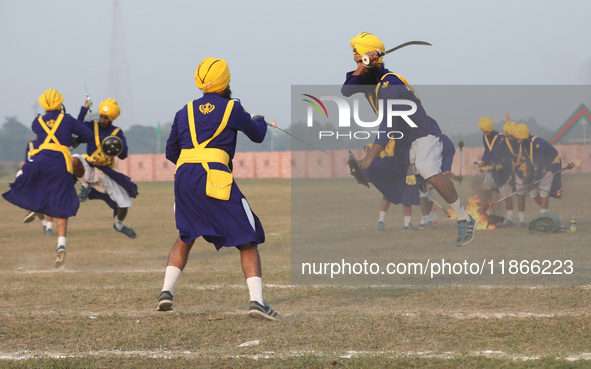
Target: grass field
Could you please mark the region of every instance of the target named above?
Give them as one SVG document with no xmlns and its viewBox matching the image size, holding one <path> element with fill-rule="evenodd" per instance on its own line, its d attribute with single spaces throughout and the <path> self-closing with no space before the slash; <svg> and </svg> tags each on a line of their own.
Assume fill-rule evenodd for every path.
<svg viewBox="0 0 591 369">
<path fill-rule="evenodd" d="M 409 233 L 401 230 L 402 215 L 399 207 L 390 207 L 386 232 L 375 232 L 380 198 L 377 192 L 342 180 L 340 191 L 326 191 L 322 180 L 295 184 L 294 190 L 309 190 L 310 198 L 292 205 L 292 183 L 287 180 L 242 180 L 238 183 L 265 227 L 267 241 L 261 248 L 265 299 L 286 318 L 279 323 L 247 319 L 248 293 L 239 265 L 239 253 L 232 248 L 216 252 L 214 247 L 198 240 L 175 291 L 175 310 L 167 313 L 156 313 L 156 302 L 162 283 L 168 252 L 177 235 L 173 218 L 173 183 L 139 183 L 140 193 L 125 222 L 139 234 L 134 241 L 112 230 L 112 212 L 100 201 L 83 202 L 77 216 L 69 221 L 67 266 L 61 271 L 52 270 L 57 237 L 43 235 L 40 222 L 22 224 L 23 211 L 2 200 L 0 204 L 0 285 L 0 367 L 93 367 L 104 368 L 275 367 L 352 368 L 396 367 L 491 368 L 505 367 L 528 368 L 586 368 L 591 366 L 591 285 L 585 274 L 590 267 L 585 259 L 581 264 L 582 280 L 569 286 L 535 285 L 456 285 L 449 283 L 427 286 L 396 283 L 369 285 L 348 281 L 335 285 L 308 285 L 297 279 L 292 266 L 292 217 L 296 225 L 309 227 L 308 233 L 296 228 L 298 242 L 313 243 L 315 248 L 326 246 L 328 255 L 336 253 L 335 246 L 365 239 L 364 254 L 368 258 L 382 251 L 372 245 L 407 245 L 397 251 L 414 257 L 409 250 L 426 247 L 416 253 L 447 252 L 459 256 L 505 245 L 503 250 L 534 244 L 544 247 L 585 249 L 589 244 L 591 175 L 564 175 L 565 200 L 551 201 L 551 208 L 565 223 L 573 211 L 577 212 L 578 232 L 549 235 L 532 235 L 519 228 L 477 232 L 476 240 L 465 248 L 454 247 L 455 224 L 441 214 L 438 230 Z M 528 219 L 538 214 L 535 204 L 528 199 Z M 318 214 L 333 214 L 326 229 Z M 463 198 L 467 198 L 472 187 L 466 181 Z M 418 208 L 414 209 L 413 223 L 418 223 Z M 0 183 L 2 193 L 8 188 L 7 180 Z"/>
</svg>

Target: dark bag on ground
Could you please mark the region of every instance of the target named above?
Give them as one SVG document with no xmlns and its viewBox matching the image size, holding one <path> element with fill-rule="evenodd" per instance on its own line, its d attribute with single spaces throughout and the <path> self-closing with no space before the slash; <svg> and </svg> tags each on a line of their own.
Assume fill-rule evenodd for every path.
<svg viewBox="0 0 591 369">
<path fill-rule="evenodd" d="M 558 217 L 554 214 L 550 212 L 545 212 L 547 213 L 540 214 L 531 221 L 528 228 L 530 233 L 556 233 L 560 231 L 560 221 Z"/>
</svg>

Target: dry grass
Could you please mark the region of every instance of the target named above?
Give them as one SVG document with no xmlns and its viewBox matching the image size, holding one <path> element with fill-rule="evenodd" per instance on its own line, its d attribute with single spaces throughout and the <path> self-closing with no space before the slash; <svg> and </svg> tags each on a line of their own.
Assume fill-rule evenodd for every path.
<svg viewBox="0 0 591 369">
<path fill-rule="evenodd" d="M 334 246 L 360 243 L 359 233 L 367 240 L 359 256 L 369 258 L 384 251 L 379 245 L 390 241 L 393 255 L 424 256 L 432 252 L 447 252 L 463 256 L 450 241 L 456 233 L 452 223 L 442 219 L 440 230 L 406 234 L 395 223 L 401 215 L 395 206 L 388 215 L 391 226 L 382 235 L 374 231 L 379 203 L 378 193 L 353 186 L 345 195 L 316 186 L 314 181 L 305 184 L 310 191 L 310 202 L 291 201 L 292 185 L 284 180 L 238 181 L 265 227 L 268 242 L 261 247 L 266 300 L 287 318 L 281 322 L 264 322 L 247 319 L 248 294 L 239 265 L 238 252 L 230 248 L 219 251 L 202 241 L 197 243 L 175 291 L 175 311 L 157 314 L 156 301 L 162 282 L 168 252 L 176 236 L 173 213 L 172 183 L 140 183 L 140 193 L 125 222 L 136 230 L 139 238 L 132 240 L 112 231 L 111 211 L 100 201 L 83 203 L 77 217 L 70 220 L 68 239 L 68 257 L 65 269 L 56 273 L 52 268 L 56 237 L 42 235 L 40 223 L 22 224 L 23 212 L 4 201 L 0 203 L 0 247 L 2 251 L 0 270 L 0 367 L 123 367 L 152 368 L 196 367 L 351 367 L 421 367 L 465 368 L 472 367 L 565 368 L 589 366 L 591 341 L 590 291 L 588 286 L 392 286 L 356 286 L 353 280 L 340 285 L 293 285 L 291 239 L 325 245 L 327 255 L 335 255 Z M 590 219 L 588 189 L 591 175 L 573 175 L 564 177 L 567 198 L 550 204 L 562 220 L 576 210 L 579 228 L 576 233 L 553 235 L 551 242 L 579 247 L 588 246 Z M 548 242 L 549 237 L 530 236 L 522 228 L 479 232 L 473 247 L 464 252 L 496 247 L 500 242 L 511 245 Z M 330 233 L 328 225 L 350 221 L 350 203 L 356 208 L 355 222 L 341 227 L 349 232 Z M 310 216 L 307 234 L 290 227 L 302 224 L 297 216 Z M 335 219 L 322 222 L 315 217 L 328 213 Z M 528 217 L 535 215 L 534 202 L 528 202 Z M 258 340 L 259 345 L 239 347 L 242 343 Z"/>
</svg>

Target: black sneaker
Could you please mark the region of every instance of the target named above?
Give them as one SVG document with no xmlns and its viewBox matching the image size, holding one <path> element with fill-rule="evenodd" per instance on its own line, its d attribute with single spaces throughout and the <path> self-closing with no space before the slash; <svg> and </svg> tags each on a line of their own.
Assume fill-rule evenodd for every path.
<svg viewBox="0 0 591 369">
<path fill-rule="evenodd" d="M 116 224 L 115 222 L 113 225 L 113 229 L 118 232 L 120 232 L 133 239 L 135 239 L 137 236 L 136 232 L 132 229 L 131 228 L 124 225 L 123 226 L 121 230 L 117 229 Z"/>
<path fill-rule="evenodd" d="M 419 225 L 419 229 L 423 230 L 428 229 L 434 229 L 438 228 L 431 222 L 433 221 L 429 221 L 425 223 L 420 223 Z"/>
<path fill-rule="evenodd" d="M 475 219 L 470 216 L 469 221 L 463 220 L 457 222 L 458 232 L 458 238 L 456 244 L 458 247 L 467 245 L 469 243 L 474 239 L 475 232 L 478 223 Z"/>
<path fill-rule="evenodd" d="M 26 215 L 24 219 L 23 220 L 24 223 L 29 223 L 33 221 L 35 219 L 36 213 L 32 211 L 29 211 Z"/>
<path fill-rule="evenodd" d="M 172 305 L 173 296 L 172 295 L 169 291 L 161 291 L 158 301 L 158 306 L 157 311 L 168 311 L 173 310 Z"/>
<path fill-rule="evenodd" d="M 248 316 L 252 318 L 259 319 L 277 320 L 281 320 L 282 318 L 275 310 L 266 304 L 262 305 L 256 301 L 250 301 Z"/>
<path fill-rule="evenodd" d="M 78 197 L 79 197 L 80 202 L 85 202 L 88 198 L 89 193 L 92 191 L 92 188 L 82 186 Z"/>
<path fill-rule="evenodd" d="M 56 253 L 56 258 L 54 266 L 57 270 L 61 268 L 65 265 L 66 255 L 66 247 L 62 245 L 61 245 L 57 248 Z"/>
</svg>

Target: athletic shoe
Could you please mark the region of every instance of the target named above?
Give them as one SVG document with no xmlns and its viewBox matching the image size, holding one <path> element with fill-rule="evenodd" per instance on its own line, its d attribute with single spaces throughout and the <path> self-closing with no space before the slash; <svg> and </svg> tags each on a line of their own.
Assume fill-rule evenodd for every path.
<svg viewBox="0 0 591 369">
<path fill-rule="evenodd" d="M 161 291 L 158 301 L 158 306 L 157 311 L 169 311 L 173 310 L 172 305 L 173 296 L 172 295 L 169 291 Z"/>
<path fill-rule="evenodd" d="M 56 258 L 54 266 L 57 269 L 61 268 L 64 266 L 66 258 L 66 247 L 62 245 L 61 245 L 57 248 L 56 253 Z"/>
<path fill-rule="evenodd" d="M 429 221 L 423 226 L 428 229 L 433 229 L 438 228 L 434 226 L 432 221 Z"/>
<path fill-rule="evenodd" d="M 23 220 L 24 223 L 29 223 L 33 221 L 35 219 L 36 213 L 32 211 L 29 211 L 26 215 L 24 219 Z"/>
<path fill-rule="evenodd" d="M 458 238 L 456 242 L 457 247 L 464 246 L 471 242 L 474 238 L 476 228 L 478 223 L 475 219 L 470 216 L 469 221 L 463 220 L 457 222 L 458 232 Z"/>
<path fill-rule="evenodd" d="M 282 318 L 276 311 L 265 303 L 262 305 L 256 301 L 250 301 L 248 316 L 252 318 L 259 319 L 277 320 L 281 320 Z"/>
<path fill-rule="evenodd" d="M 378 231 L 384 231 L 385 227 L 385 226 L 384 222 L 380 221 L 379 223 L 378 221 Z"/>
<path fill-rule="evenodd" d="M 505 227 L 513 227 L 514 225 L 513 221 L 511 220 L 507 220 L 507 222 L 502 226 Z"/>
<path fill-rule="evenodd" d="M 123 226 L 121 230 L 117 229 L 115 222 L 113 225 L 113 229 L 118 232 L 120 232 L 133 239 L 134 239 L 138 236 L 137 235 L 134 230 L 124 225 Z"/>
<path fill-rule="evenodd" d="M 80 202 L 85 202 L 88 198 L 88 196 L 92 189 L 89 187 L 85 187 L 83 186 L 78 197 L 79 197 Z"/>
<path fill-rule="evenodd" d="M 53 235 L 53 231 L 52 228 L 46 228 L 44 225 L 44 233 L 47 235 Z"/>
<path fill-rule="evenodd" d="M 519 223 L 519 227 L 523 228 L 527 225 L 524 224 L 526 223 L 522 221 Z"/>
<path fill-rule="evenodd" d="M 407 226 L 403 226 L 403 230 L 416 230 L 419 228 L 414 227 L 411 222 L 410 224 L 409 222 L 409 225 Z"/>
</svg>

